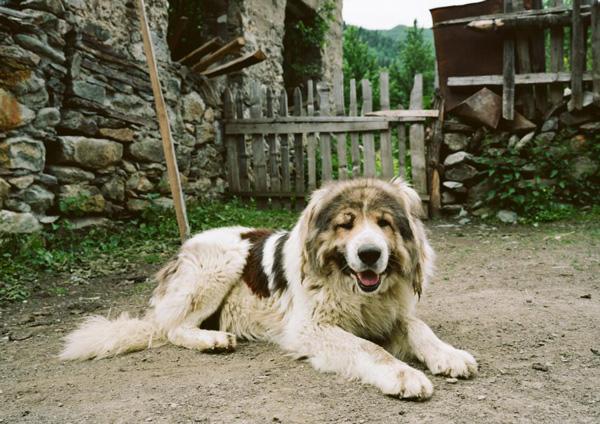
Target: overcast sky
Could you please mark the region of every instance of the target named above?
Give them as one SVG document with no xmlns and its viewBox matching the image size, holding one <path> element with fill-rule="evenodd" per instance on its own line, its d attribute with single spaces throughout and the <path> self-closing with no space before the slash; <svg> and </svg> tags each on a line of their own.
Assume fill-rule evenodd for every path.
<svg viewBox="0 0 600 424">
<path fill-rule="evenodd" d="M 343 5 L 343 15 L 345 23 L 361 26 L 370 29 L 389 29 L 399 24 L 407 25 L 411 25 L 415 18 L 419 21 L 419 26 L 432 27 L 431 17 L 429 9 L 438 7 L 470 3 L 475 2 L 475 0 L 344 0 Z"/>
</svg>

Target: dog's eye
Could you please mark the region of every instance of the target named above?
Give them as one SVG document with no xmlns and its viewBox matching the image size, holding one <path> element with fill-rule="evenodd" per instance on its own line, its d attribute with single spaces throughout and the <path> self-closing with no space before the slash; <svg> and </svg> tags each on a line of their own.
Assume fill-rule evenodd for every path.
<svg viewBox="0 0 600 424">
<path fill-rule="evenodd" d="M 379 219 L 378 219 L 377 223 L 381 228 L 390 227 L 391 227 L 391 224 L 387 219 L 381 218 Z"/>
<path fill-rule="evenodd" d="M 353 228 L 353 221 L 348 221 L 348 222 L 336 225 L 336 229 L 343 228 L 341 229 L 350 230 Z"/>
</svg>

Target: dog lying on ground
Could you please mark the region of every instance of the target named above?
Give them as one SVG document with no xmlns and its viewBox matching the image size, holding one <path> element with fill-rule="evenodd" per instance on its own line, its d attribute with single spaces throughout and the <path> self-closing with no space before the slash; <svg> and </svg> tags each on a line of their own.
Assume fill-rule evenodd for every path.
<svg viewBox="0 0 600 424">
<path fill-rule="evenodd" d="M 298 358 L 307 358 L 319 371 L 332 372 L 376 386 L 385 394 L 414 399 L 428 399 L 434 389 L 425 374 L 401 361 L 398 357 L 413 357 L 425 364 L 432 374 L 466 378 L 476 375 L 477 363 L 469 353 L 455 348 L 437 338 L 430 328 L 415 316 L 415 305 L 432 273 L 434 254 L 427 240 L 421 220 L 421 201 L 416 192 L 399 178 L 390 183 L 371 178 L 332 183 L 316 191 L 291 232 L 235 227 L 205 231 L 185 242 L 177 256 L 157 273 L 158 285 L 153 294 L 147 314 L 138 320 L 124 314 L 112 321 L 98 316 L 89 318 L 75 331 L 67 336 L 64 351 L 60 354 L 63 360 L 102 358 L 150 347 L 154 343 L 166 340 L 177 346 L 203 351 L 236 348 L 236 338 L 271 341 Z M 209 322 L 216 322 L 215 330 L 208 329 Z"/>
</svg>

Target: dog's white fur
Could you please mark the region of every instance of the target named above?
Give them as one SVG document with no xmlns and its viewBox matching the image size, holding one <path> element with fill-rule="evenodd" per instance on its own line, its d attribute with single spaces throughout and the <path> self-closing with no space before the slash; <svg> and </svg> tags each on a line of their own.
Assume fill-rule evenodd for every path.
<svg viewBox="0 0 600 424">
<path fill-rule="evenodd" d="M 401 180 L 390 183 L 374 180 L 354 180 L 330 185 L 316 192 L 283 246 L 283 267 L 288 287 L 276 293 L 273 269 L 276 245 L 283 232 L 269 237 L 264 244 L 261 266 L 268 277 L 269 297 L 259 297 L 241 280 L 252 243 L 242 236 L 253 229 L 241 227 L 224 228 L 203 232 L 184 243 L 176 259 L 158 273 L 159 285 L 152 298 L 148 312 L 142 319 L 131 319 L 125 314 L 113 321 L 100 317 L 90 317 L 75 331 L 67 336 L 65 349 L 60 356 L 63 360 L 101 358 L 146 348 L 166 340 L 176 345 L 199 350 L 235 348 L 236 337 L 272 341 L 297 357 L 306 357 L 317 370 L 335 373 L 373 385 L 386 394 L 407 398 L 427 399 L 431 396 L 434 387 L 424 373 L 407 365 L 397 357 L 414 356 L 434 374 L 467 378 L 476 374 L 477 364 L 471 355 L 439 340 L 427 325 L 415 316 L 415 307 L 421 288 L 425 286 L 432 272 L 434 254 L 427 240 L 419 218 L 421 202 L 416 192 Z M 403 262 L 407 277 L 383 277 L 380 287 L 374 293 L 360 293 L 351 277 L 335 272 L 325 278 L 313 269 L 307 240 L 314 235 L 314 217 L 335 197 L 364 185 L 373 191 L 390 193 L 402 203 L 414 237 L 414 250 L 400 242 L 399 252 L 415 262 Z M 346 261 L 353 271 L 360 272 L 364 265 L 355 253 L 365 243 L 380 248 L 382 255 L 373 267 L 378 274 L 384 271 L 390 255 L 380 228 L 367 223 L 346 245 Z M 219 332 L 199 328 L 201 323 L 220 310 Z"/>
</svg>

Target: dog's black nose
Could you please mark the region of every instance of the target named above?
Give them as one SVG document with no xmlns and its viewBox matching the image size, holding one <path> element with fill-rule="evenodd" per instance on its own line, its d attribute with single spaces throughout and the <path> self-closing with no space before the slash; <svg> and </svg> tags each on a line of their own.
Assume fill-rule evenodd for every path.
<svg viewBox="0 0 600 424">
<path fill-rule="evenodd" d="M 377 248 L 371 247 L 365 247 L 358 250 L 358 255 L 362 262 L 370 266 L 374 265 L 377 262 L 381 255 L 381 251 Z"/>
</svg>

